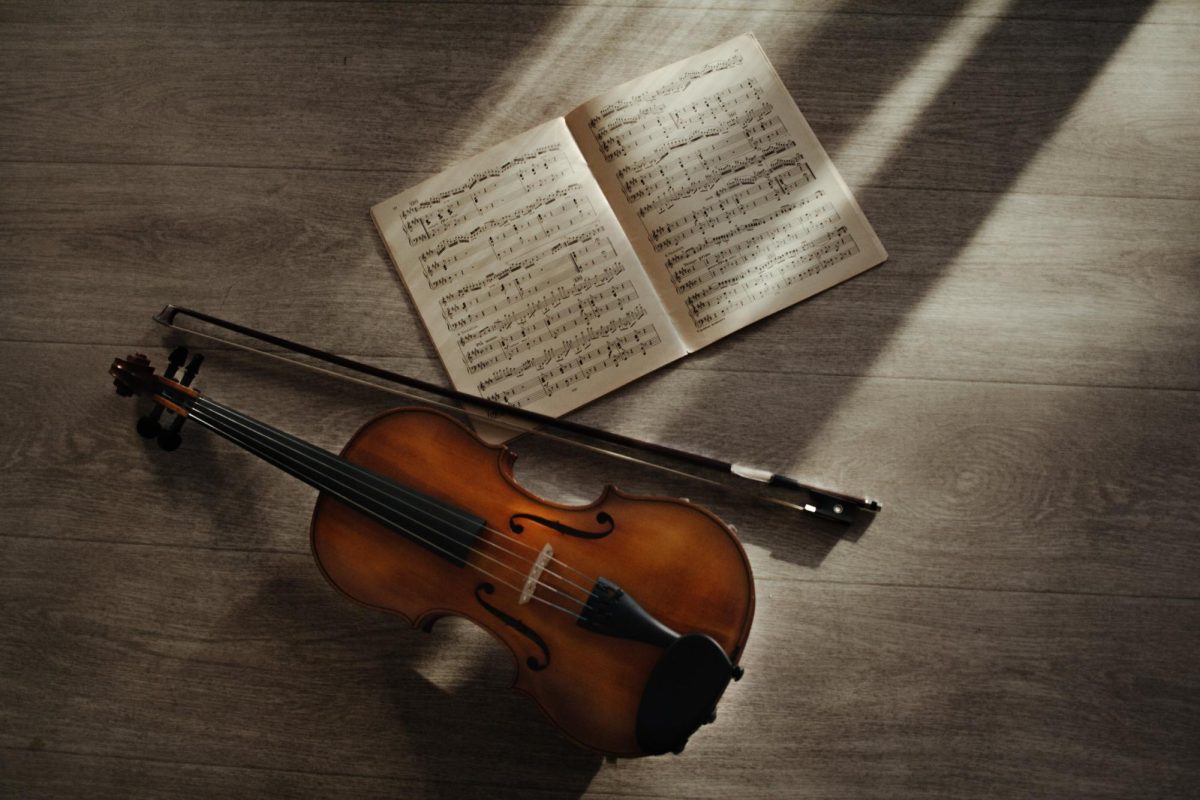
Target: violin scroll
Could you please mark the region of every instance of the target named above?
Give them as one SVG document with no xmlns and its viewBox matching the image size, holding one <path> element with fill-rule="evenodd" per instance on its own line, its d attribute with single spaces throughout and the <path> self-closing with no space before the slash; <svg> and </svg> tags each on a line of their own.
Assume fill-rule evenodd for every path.
<svg viewBox="0 0 1200 800">
<path fill-rule="evenodd" d="M 154 370 L 146 355 L 139 353 L 128 355 L 125 359 L 116 358 L 109 370 L 110 375 L 114 377 L 113 383 L 119 396 L 127 397 L 145 393 L 153 382 Z"/>
</svg>

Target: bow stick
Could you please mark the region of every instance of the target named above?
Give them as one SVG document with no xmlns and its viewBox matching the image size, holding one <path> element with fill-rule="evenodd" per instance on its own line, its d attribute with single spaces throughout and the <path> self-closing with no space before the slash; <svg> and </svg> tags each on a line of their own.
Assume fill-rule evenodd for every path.
<svg viewBox="0 0 1200 800">
<path fill-rule="evenodd" d="M 882 506 L 875 500 L 850 496 L 810 486 L 788 476 L 751 466 L 738 464 L 608 431 L 565 419 L 556 418 L 444 387 L 298 343 L 188 308 L 168 305 L 152 319 L 166 327 L 344 380 L 348 380 L 442 407 L 523 433 L 547 437 L 577 447 L 685 477 L 733 491 L 744 491 L 735 485 L 554 434 L 544 429 L 569 433 L 690 463 L 715 472 L 790 492 L 805 493 L 807 502 L 794 502 L 767 495 L 749 493 L 755 499 L 814 514 L 821 518 L 846 523 L 853 522 L 858 511 L 879 512 Z M 487 413 L 445 405 L 392 388 L 366 381 L 190 328 L 176 324 L 176 317 L 181 315 L 344 368 L 470 406 L 485 409 Z M 525 424 L 518 424 L 510 418 L 521 420 Z"/>
</svg>

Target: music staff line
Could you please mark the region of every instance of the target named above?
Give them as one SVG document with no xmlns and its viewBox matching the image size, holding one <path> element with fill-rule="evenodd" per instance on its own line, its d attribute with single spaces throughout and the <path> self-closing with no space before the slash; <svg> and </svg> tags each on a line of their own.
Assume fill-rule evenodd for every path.
<svg viewBox="0 0 1200 800">
<path fill-rule="evenodd" d="M 421 211 L 444 204 L 447 199 L 475 193 L 477 185 L 484 184 L 488 181 L 509 173 L 514 167 L 520 167 L 529 162 L 547 164 L 546 156 L 552 154 L 556 156 L 561 152 L 561 146 L 558 142 L 538 147 L 532 151 L 515 156 L 503 164 L 477 172 L 455 187 L 424 198 L 414 198 L 405 209 L 400 211 L 401 220 L 405 220 Z"/>
<path fill-rule="evenodd" d="M 772 269 L 758 270 L 753 276 L 734 276 L 715 283 L 686 300 L 689 312 L 698 330 L 703 330 L 721 321 L 734 311 L 774 296 L 787 287 L 813 276 L 859 252 L 857 243 L 846 229 L 842 228 L 843 233 L 836 239 L 806 254 L 799 248 L 792 248 L 772 256 Z M 701 313 L 714 306 L 720 311 Z M 798 265 L 810 263 L 809 267 L 797 270 Z"/>
<path fill-rule="evenodd" d="M 564 190 L 529 204 L 527 216 L 509 215 L 498 225 L 488 225 L 486 231 L 479 228 L 450 238 L 443 247 L 423 253 L 419 259 L 423 273 L 430 288 L 437 289 L 451 284 L 488 262 L 521 259 L 552 236 L 568 236 L 596 220 L 598 215 L 582 192 L 568 192 Z M 555 205 L 553 200 L 562 200 Z"/>
<path fill-rule="evenodd" d="M 603 134 L 597 134 L 598 146 L 608 162 L 627 153 L 632 149 L 642 149 L 655 146 L 656 141 L 665 137 L 668 145 L 659 145 L 648 158 L 661 158 L 671 141 L 685 132 L 713 126 L 726 127 L 730 124 L 737 108 L 762 100 L 762 93 L 755 79 L 749 78 L 731 87 L 718 91 L 692 103 L 685 103 L 669 108 L 661 105 L 645 107 L 632 117 L 626 118 L 621 125 L 613 125 Z"/>
<path fill-rule="evenodd" d="M 758 228 L 771 220 L 752 219 L 711 238 L 704 236 L 700 242 L 671 252 L 663 264 L 671 272 L 698 259 L 708 261 L 726 257 L 736 251 L 744 242 L 752 244 L 771 237 L 783 226 L 768 228 L 755 236 L 730 244 L 720 250 L 714 251 L 710 248 L 729 243 L 739 235 Z M 824 203 L 814 207 L 809 206 L 824 197 L 824 191 L 819 189 L 793 203 L 788 203 L 778 208 L 778 213 L 770 219 L 784 219 L 789 224 L 798 224 L 807 226 L 815 220 L 823 218 L 832 223 L 836 217 L 836 212 L 832 204 Z"/>
<path fill-rule="evenodd" d="M 488 391 L 497 384 L 521 375 L 520 369 L 507 368 L 477 384 L 478 393 L 487 398 L 522 407 L 570 388 L 605 370 L 613 368 L 637 354 L 643 355 L 663 342 L 654 324 L 647 324 L 625 334 L 602 341 L 576 357 L 504 389 Z"/>
<path fill-rule="evenodd" d="M 647 197 L 678 191 L 677 186 L 682 179 L 685 186 L 695 187 L 691 193 L 705 190 L 723 178 L 741 172 L 775 156 L 783 157 L 796 149 L 796 143 L 789 139 L 763 144 L 749 137 L 729 137 L 678 155 L 665 164 L 651 166 L 621 181 L 622 192 L 628 202 L 634 203 Z M 783 128 L 779 118 L 774 117 L 772 123 Z"/>
<path fill-rule="evenodd" d="M 643 163 L 653 163 L 661 160 L 672 153 L 692 145 L 697 142 L 722 137 L 732 130 L 739 129 L 745 131 L 754 123 L 765 119 L 774 111 L 768 102 L 763 105 L 743 112 L 740 117 L 730 118 L 722 122 L 715 122 L 710 125 L 673 136 L 642 159 Z M 606 160 L 611 161 L 626 155 L 631 147 L 638 147 L 644 144 L 639 138 L 635 138 L 630 142 L 621 144 L 605 154 Z M 656 137 L 648 135 L 651 140 Z"/>
<path fill-rule="evenodd" d="M 775 185 L 748 184 L 731 191 L 728 196 L 647 231 L 653 249 L 658 252 L 666 251 L 669 258 L 671 248 L 699 238 L 703 240 L 703 247 L 720 244 L 745 231 L 787 215 L 819 196 L 819 192 L 795 203 L 787 202 L 774 206 L 788 196 Z M 796 182 L 789 187 L 795 189 L 811 180 L 811 172 L 794 175 Z M 775 205 L 760 216 L 747 219 L 749 213 Z M 719 231 L 712 236 L 708 236 L 709 231 Z M 744 220 L 734 224 L 733 219 Z"/>
<path fill-rule="evenodd" d="M 577 276 L 569 285 L 546 288 L 545 292 L 539 292 L 535 300 L 532 295 L 521 302 L 498 301 L 486 308 L 455 320 L 455 324 L 448 327 L 453 331 L 463 331 L 457 339 L 461 346 L 475 339 L 528 322 L 539 313 L 546 313 L 568 299 L 583 296 L 586 291 L 608 285 L 625 271 L 622 264 L 612 264 L 600 271 L 584 276 Z M 487 319 L 493 320 L 481 328 L 470 328 L 469 326 Z"/>
<path fill-rule="evenodd" d="M 447 232 L 477 219 L 485 219 L 513 205 L 515 201 L 532 193 L 550 186 L 559 185 L 571 171 L 564 161 L 563 168 L 555 170 L 543 170 L 541 175 L 532 180 L 527 180 L 521 171 L 505 178 L 485 192 L 473 193 L 465 198 L 458 198 L 452 203 L 438 208 L 434 211 L 411 219 L 404 223 L 404 230 L 411 247 L 435 239 Z M 532 169 L 530 175 L 537 174 Z"/>
<path fill-rule="evenodd" d="M 678 293 L 683 294 L 755 262 L 765 252 L 769 255 L 771 250 L 795 244 L 801 251 L 807 251 L 845 233 L 845 228 L 830 229 L 821 223 L 805 226 L 789 228 L 776 227 L 762 232 L 720 252 L 706 255 L 703 261 L 698 259 L 672 271 L 670 277 Z M 829 223 L 840 221 L 841 217 L 831 207 L 827 207 L 830 215 L 821 217 L 814 222 Z"/>
<path fill-rule="evenodd" d="M 596 297 L 581 298 L 575 306 L 580 313 L 572 313 L 575 309 L 555 314 L 556 325 L 549 325 L 540 333 L 535 335 L 536 328 L 523 329 L 516 337 L 506 337 L 463 352 L 467 371 L 472 374 L 518 357 L 542 345 L 550 345 L 542 351 L 544 356 L 548 353 L 558 360 L 581 348 L 586 344 L 629 328 L 645 317 L 647 312 L 644 306 L 638 305 L 596 326 L 592 321 L 615 309 L 625 308 L 624 304 L 637 299 L 635 292 L 631 297 L 589 307 L 589 301 L 596 301 Z M 552 344 L 561 340 L 561 344 Z"/>
<path fill-rule="evenodd" d="M 602 108 L 597 115 L 589 120 L 589 126 L 593 131 L 605 119 L 629 107 L 651 102 L 660 97 L 682 93 L 695 82 L 709 75 L 742 65 L 744 59 L 739 51 L 728 58 L 707 64 L 700 68 L 686 72 L 677 79 L 654 90 L 612 103 Z"/>
<path fill-rule="evenodd" d="M 531 301 L 552 290 L 565 281 L 572 281 L 575 288 L 584 288 L 599 276 L 619 274 L 625 268 L 617 260 L 611 241 L 589 237 L 577 240 L 577 247 L 559 250 L 554 246 L 545 249 L 541 256 L 524 259 L 519 263 L 489 273 L 482 279 L 440 297 L 438 301 L 442 316 L 452 331 L 492 315 L 504 308 L 522 301 Z"/>
</svg>

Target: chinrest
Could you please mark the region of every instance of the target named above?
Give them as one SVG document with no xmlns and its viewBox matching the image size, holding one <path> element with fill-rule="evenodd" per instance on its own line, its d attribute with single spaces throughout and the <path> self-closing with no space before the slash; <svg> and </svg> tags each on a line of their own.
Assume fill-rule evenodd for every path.
<svg viewBox="0 0 1200 800">
<path fill-rule="evenodd" d="M 667 648 L 654 668 L 644 690 L 637 713 L 636 735 L 639 746 L 649 755 L 681 751 L 692 733 L 714 718 L 716 705 L 736 670 L 728 656 L 715 640 L 704 634 L 688 634 L 681 637 Z"/>
</svg>

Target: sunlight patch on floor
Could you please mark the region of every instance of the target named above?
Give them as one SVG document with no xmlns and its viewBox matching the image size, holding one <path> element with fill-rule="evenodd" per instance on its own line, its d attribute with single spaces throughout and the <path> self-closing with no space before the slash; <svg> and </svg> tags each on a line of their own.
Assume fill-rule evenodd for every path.
<svg viewBox="0 0 1200 800">
<path fill-rule="evenodd" d="M 572 6 L 561 8 L 557 16 L 493 83 L 463 118 L 480 120 L 447 163 L 457 163 L 551 118 L 566 114 L 577 105 L 630 79 L 712 47 L 743 32 L 761 30 L 779 15 L 763 10 L 727 15 L 723 25 L 715 24 L 712 14 L 692 14 L 687 24 L 678 25 L 678 14 L 663 15 L 676 23 L 672 27 L 654 26 L 652 16 L 665 12 L 653 9 Z M 629 48 L 627 41 L 638 41 L 647 29 L 657 32 L 652 53 L 644 53 L 644 59 L 632 65 L 622 59 L 623 48 Z M 525 110 L 549 105 L 543 117 L 530 117 L 515 124 L 513 119 Z M 800 30 L 788 44 L 802 45 L 808 30 Z"/>
<path fill-rule="evenodd" d="M 998 197 L 968 241 L 939 272 L 907 314 L 874 363 L 877 374 L 894 374 L 891 364 L 913 363 L 912 349 L 947 331 L 947 325 L 975 331 L 964 343 L 1017 341 L 1041 334 L 1054 339 L 1045 357 L 1094 359 L 1099 345 L 1108 355 L 1112 370 L 1105 382 L 1136 383 L 1142 379 L 1136 360 L 1138 326 L 1169 324 L 1170 320 L 1200 313 L 1200 300 L 1193 294 L 1171 292 L 1178 280 L 1168 265 L 1146 263 L 1142 256 L 1147 247 L 1157 247 L 1156 234 L 1171 235 L 1172 221 L 1155 218 L 1136 219 L 1151 206 L 1121 199 L 1129 170 L 1118 162 L 1126 142 L 1122 120 L 1163 119 L 1164 125 L 1144 125 L 1140 137 L 1160 137 L 1159 150 L 1179 149 L 1183 167 L 1193 133 L 1165 123 L 1179 115 L 1175 104 L 1190 93 L 1182 84 L 1174 92 L 1164 88 L 1180 78 L 1161 65 L 1172 62 L 1157 49 L 1164 47 L 1161 26 L 1134 26 L 1034 153 L 1002 197 Z M 1128 241 L 1130 273 L 1127 280 L 1091 266 L 1111 258 L 1114 239 Z M 1151 194 L 1173 180 L 1170 174 L 1137 175 L 1128 190 L 1133 195 Z M 1141 306 L 1156 296 L 1163 313 L 1148 318 Z M 1015 362 L 1001 366 L 1001 371 L 1020 379 L 1023 365 Z M 1005 359 L 1003 348 L 979 354 L 980 359 Z M 1166 194 L 1185 190 L 1190 179 L 1185 177 Z M 1061 243 L 1072 242 L 1069 260 L 1063 260 Z M 993 262 L 1001 248 L 1005 254 L 1005 266 Z M 1088 196 L 1087 187 L 1106 187 L 1096 196 Z M 1157 91 L 1142 91 L 1145 81 L 1154 81 Z"/>
<path fill-rule="evenodd" d="M 1200 146 L 1200 135 L 1195 126 L 1181 123 L 1181 108 L 1194 106 L 1198 88 L 1196 71 L 1185 66 L 1190 54 L 1200 47 L 1200 36 L 1193 27 L 1177 28 L 1143 24 L 1134 26 L 1081 93 L 1052 136 L 1048 137 L 1012 187 L 1013 192 L 1045 193 L 1050 185 L 1055 193 L 1100 194 L 1194 198 L 1200 175 L 1195 154 Z M 1131 176 L 1127 166 L 1129 159 L 1149 150 L 1163 157 Z M 1073 157 L 1076 162 L 1085 159 L 1086 171 L 1064 173 L 1062 160 Z M 1146 10 L 1144 17 L 1153 17 L 1161 2 Z"/>
<path fill-rule="evenodd" d="M 936 100 L 944 86 L 955 76 L 986 34 L 1001 21 L 999 16 L 1007 10 L 1012 0 L 973 0 L 947 28 L 944 34 L 931 43 L 921 58 L 884 98 L 879 101 L 833 158 L 835 164 L 854 166 L 848 173 L 856 185 L 869 185 L 881 174 L 896 151 L 906 140 L 929 105 Z"/>
</svg>

